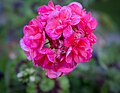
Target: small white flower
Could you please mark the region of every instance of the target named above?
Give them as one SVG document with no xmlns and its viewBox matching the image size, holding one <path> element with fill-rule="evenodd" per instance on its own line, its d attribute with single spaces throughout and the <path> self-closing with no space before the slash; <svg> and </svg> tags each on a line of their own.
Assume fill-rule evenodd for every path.
<svg viewBox="0 0 120 93">
<path fill-rule="evenodd" d="M 29 80 L 32 82 L 36 81 L 35 80 L 35 77 L 34 76 L 30 76 Z"/>
<path fill-rule="evenodd" d="M 21 78 L 23 75 L 22 71 L 21 73 L 20 71 L 17 75 L 18 78 Z"/>
<path fill-rule="evenodd" d="M 34 69 L 32 67 L 30 70 L 29 68 L 29 73 L 32 74 L 34 73 Z"/>
</svg>

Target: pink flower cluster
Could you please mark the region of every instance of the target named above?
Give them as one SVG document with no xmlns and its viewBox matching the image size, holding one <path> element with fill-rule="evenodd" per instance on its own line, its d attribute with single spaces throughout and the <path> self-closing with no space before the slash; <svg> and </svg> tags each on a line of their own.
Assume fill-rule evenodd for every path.
<svg viewBox="0 0 120 93">
<path fill-rule="evenodd" d="M 45 71 L 46 69 L 46 75 L 50 78 L 56 78 L 60 76 L 64 75 L 70 72 L 75 68 L 78 63 L 84 62 L 88 62 L 90 59 L 92 55 L 92 45 L 95 44 L 96 40 L 96 36 L 93 34 L 93 30 L 95 30 L 97 23 L 96 19 L 92 17 L 91 12 L 86 13 L 86 12 L 85 8 L 84 10 L 81 4 L 77 2 L 73 2 L 66 6 L 61 7 L 60 5 L 54 5 L 52 1 L 53 0 L 49 0 L 48 6 L 44 5 L 39 7 L 38 10 L 38 16 L 30 21 L 24 28 L 24 35 L 22 39 L 20 41 L 20 45 L 22 49 L 23 49 L 28 59 L 28 60 L 32 60 L 35 66 L 42 67 Z"/>
</svg>

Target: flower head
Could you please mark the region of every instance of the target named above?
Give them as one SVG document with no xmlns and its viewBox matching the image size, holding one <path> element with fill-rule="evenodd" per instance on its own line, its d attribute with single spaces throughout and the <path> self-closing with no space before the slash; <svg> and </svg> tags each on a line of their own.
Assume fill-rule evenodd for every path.
<svg viewBox="0 0 120 93">
<path fill-rule="evenodd" d="M 86 12 L 85 8 L 84 10 L 81 4 L 77 2 L 73 2 L 66 6 L 61 7 L 60 5 L 54 5 L 52 1 L 53 0 L 50 0 L 47 7 L 47 5 L 40 6 L 38 9 L 38 16 L 30 21 L 24 28 L 23 30 L 24 34 L 23 38 L 20 41 L 20 45 L 21 47 L 24 51 L 28 59 L 28 60 L 32 60 L 34 65 L 38 67 L 40 67 L 44 70 L 46 70 L 46 75 L 50 78 L 56 78 L 63 75 L 67 74 L 76 68 L 77 63 L 87 62 L 89 61 L 92 55 L 92 47 L 94 43 L 95 45 L 96 40 L 96 36 L 92 32 L 96 29 L 97 23 L 96 19 L 92 16 L 91 12 L 86 13 Z"/>
</svg>

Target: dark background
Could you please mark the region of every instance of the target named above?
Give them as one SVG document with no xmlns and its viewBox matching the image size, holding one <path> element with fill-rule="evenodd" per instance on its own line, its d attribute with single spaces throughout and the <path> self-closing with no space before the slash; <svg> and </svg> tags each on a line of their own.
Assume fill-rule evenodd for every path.
<svg viewBox="0 0 120 93">
<path fill-rule="evenodd" d="M 52 80 L 47 78 L 44 74 L 45 72 L 40 69 L 42 68 L 39 68 L 33 67 L 32 62 L 30 62 L 26 59 L 25 55 L 19 45 L 19 41 L 20 39 L 23 35 L 23 27 L 33 18 L 37 15 L 37 8 L 41 5 L 47 4 L 49 0 L 0 0 L 0 93 L 120 93 L 120 0 L 53 0 L 54 4 L 66 5 L 73 1 L 76 1 L 82 3 L 82 4 L 87 11 L 92 11 L 93 16 L 97 18 L 98 22 L 98 26 L 96 30 L 93 32 L 96 34 L 97 38 L 97 44 L 92 48 L 94 49 L 93 53 L 93 57 L 90 61 L 90 62 L 83 64 L 79 64 L 75 70 L 69 74 L 60 78 Z"/>
</svg>

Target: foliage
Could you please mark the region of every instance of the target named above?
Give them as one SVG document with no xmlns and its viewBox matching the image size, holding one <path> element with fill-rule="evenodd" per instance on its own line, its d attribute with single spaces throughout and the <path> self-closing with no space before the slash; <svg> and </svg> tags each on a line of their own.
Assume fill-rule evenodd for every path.
<svg viewBox="0 0 120 93">
<path fill-rule="evenodd" d="M 118 0 L 114 1 L 106 0 L 74 0 L 83 3 L 83 5 L 88 8 L 87 9 L 92 11 L 97 18 L 99 23 L 98 27 L 95 33 L 97 36 L 97 44 L 94 46 L 93 57 L 90 62 L 87 63 L 79 64 L 75 70 L 71 73 L 66 76 L 63 76 L 57 79 L 50 79 L 45 76 L 43 71 L 39 68 L 33 66 L 32 63 L 27 60 L 22 50 L 19 45 L 19 41 L 23 34 L 22 31 L 24 25 L 28 23 L 28 21 L 37 15 L 37 9 L 40 5 L 47 4 L 48 0 L 1 0 L 0 3 L 0 93 L 120 93 L 120 38 L 120 31 L 119 33 L 120 26 L 119 11 L 120 7 L 119 5 L 120 1 Z M 73 1 L 73 0 L 53 0 L 56 4 L 61 2 L 61 5 L 65 5 Z"/>
</svg>

